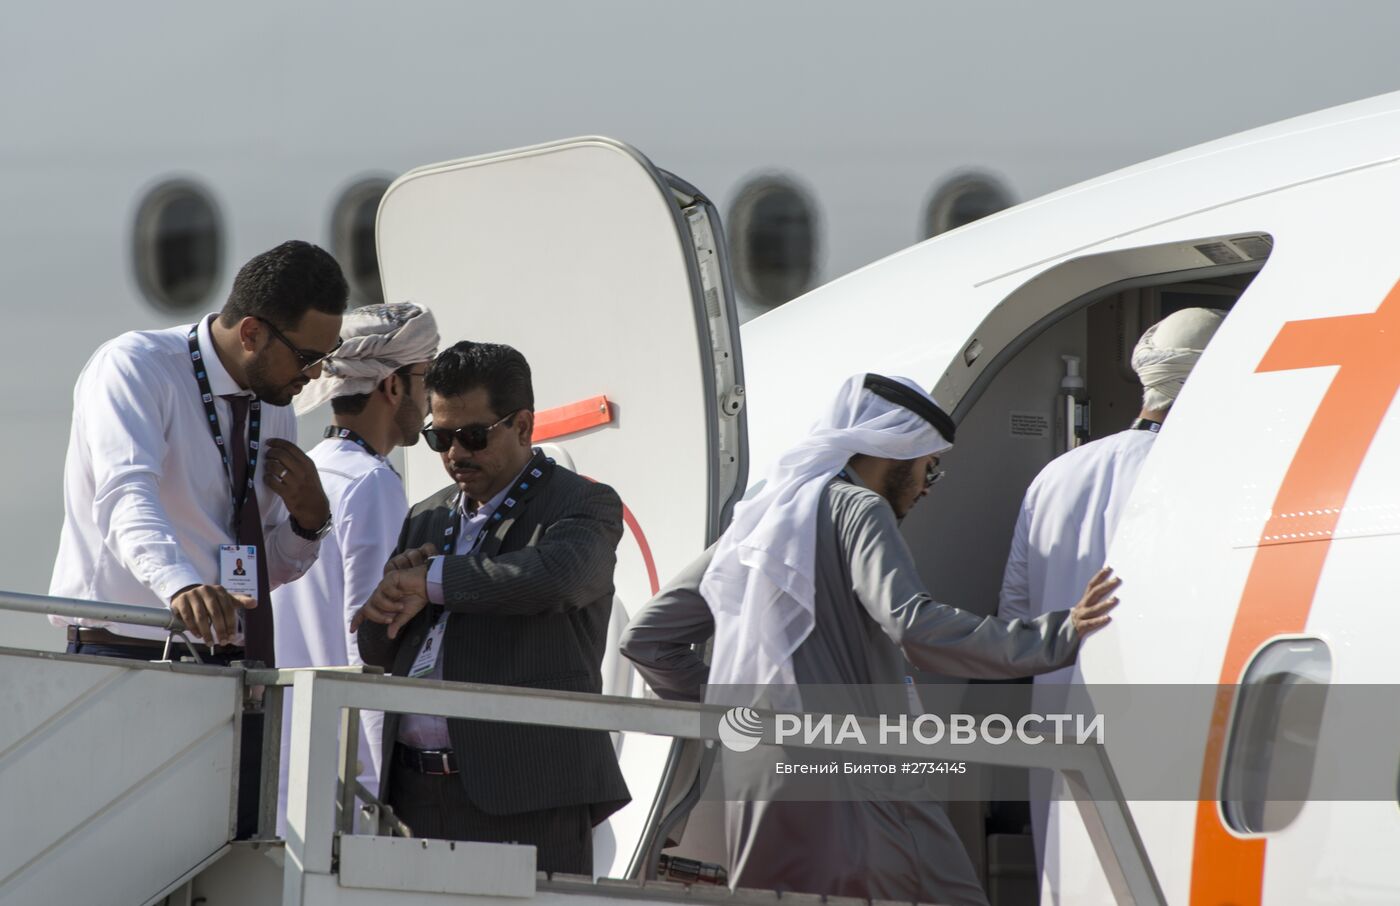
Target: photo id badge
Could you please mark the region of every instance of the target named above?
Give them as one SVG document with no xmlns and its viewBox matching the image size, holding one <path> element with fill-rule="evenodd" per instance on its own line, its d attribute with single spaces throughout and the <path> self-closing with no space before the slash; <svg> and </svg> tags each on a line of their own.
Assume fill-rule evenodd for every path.
<svg viewBox="0 0 1400 906">
<path fill-rule="evenodd" d="M 411 666 L 409 676 L 415 678 L 426 676 L 432 673 L 440 652 L 445 631 L 447 615 L 445 611 L 437 621 L 427 635 L 421 649 Z"/>
<path fill-rule="evenodd" d="M 256 598 L 258 593 L 258 571 L 259 567 L 256 545 L 220 545 L 220 584 L 230 593 Z"/>
</svg>

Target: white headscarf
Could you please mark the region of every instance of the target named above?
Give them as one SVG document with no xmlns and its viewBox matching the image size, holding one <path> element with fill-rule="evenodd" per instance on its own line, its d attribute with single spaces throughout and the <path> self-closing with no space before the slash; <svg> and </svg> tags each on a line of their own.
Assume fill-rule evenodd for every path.
<svg viewBox="0 0 1400 906">
<path fill-rule="evenodd" d="M 952 445 L 924 418 L 863 388 L 865 375 L 856 375 L 845 381 L 828 414 L 817 423 L 806 438 L 779 458 L 758 494 L 736 506 L 733 521 L 720 540 L 699 588 L 716 619 L 710 683 L 749 686 L 795 683 L 791 657 L 814 628 L 815 596 L 816 517 L 823 487 L 856 454 L 907 461 L 946 450 Z M 895 379 L 931 402 L 932 398 L 909 378 Z"/>
<path fill-rule="evenodd" d="M 438 351 L 439 335 L 432 313 L 412 302 L 362 306 L 349 312 L 344 316 L 340 333 L 343 343 L 333 356 L 323 363 L 321 377 L 307 385 L 295 399 L 295 411 L 304 414 L 331 399 L 370 392 L 386 377 L 405 366 L 432 360 Z"/>
<path fill-rule="evenodd" d="M 1225 317 L 1224 311 L 1202 308 L 1191 308 L 1178 311 L 1160 321 L 1145 332 L 1134 349 L 1131 363 L 1144 389 L 1143 408 L 1155 410 L 1165 409 L 1175 401 L 1191 371 Z"/>
</svg>

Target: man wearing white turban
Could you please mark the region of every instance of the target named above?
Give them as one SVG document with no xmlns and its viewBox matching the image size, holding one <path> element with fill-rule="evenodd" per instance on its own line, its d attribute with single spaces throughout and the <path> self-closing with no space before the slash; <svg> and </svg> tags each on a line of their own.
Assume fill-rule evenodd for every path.
<svg viewBox="0 0 1400 906">
<path fill-rule="evenodd" d="M 1048 464 L 1032 482 L 1023 499 L 1004 575 L 997 615 L 1009 619 L 1027 619 L 1073 602 L 1085 581 L 1104 565 L 1109 544 L 1147 456 L 1189 374 L 1223 320 L 1223 311 L 1192 307 L 1174 313 L 1146 330 L 1135 348 L 1131 363 L 1143 387 L 1143 406 L 1138 418 L 1128 429 L 1070 450 Z M 1049 772 L 1034 772 L 1032 779 L 1032 819 L 1039 863 L 1052 867 L 1056 859 L 1054 835 L 1047 832 L 1052 777 Z M 1036 678 L 1038 682 L 1070 682 L 1074 674 L 1073 667 Z"/>
<path fill-rule="evenodd" d="M 938 456 L 952 446 L 954 422 L 913 380 L 857 374 L 844 384 L 832 408 L 803 441 L 782 455 L 757 494 L 737 506 L 733 522 L 717 542 L 634 617 L 622 634 L 622 649 L 662 699 L 699 700 L 726 703 L 762 684 L 768 697 L 823 686 L 858 690 L 901 685 L 909 664 L 944 674 L 991 678 L 1031 675 L 1062 667 L 1075 660 L 1082 637 L 1108 623 L 1116 582 L 1104 571 L 1074 610 L 1013 622 L 978 616 L 934 601 L 921 584 L 912 555 L 898 532 L 898 523 L 939 478 Z M 781 801 L 776 785 L 744 801 L 727 802 L 730 881 L 737 886 L 888 900 L 985 904 L 987 899 L 940 802 L 839 801 Z M 714 635 L 714 656 L 708 668 L 693 647 Z"/>
<path fill-rule="evenodd" d="M 333 423 L 325 430 L 325 439 L 310 452 L 330 502 L 333 528 L 322 542 L 320 557 L 301 579 L 272 592 L 278 667 L 363 665 L 349 622 L 378 585 L 409 507 L 403 482 L 386 457 L 397 447 L 416 444 L 427 409 L 424 375 L 437 350 L 439 336 L 432 313 L 412 303 L 363 306 L 344 315 L 341 330 L 342 345 L 297 399 L 297 411 L 304 414 L 329 400 Z M 377 795 L 380 763 L 381 712 L 361 711 L 360 783 Z M 289 758 L 286 743 L 291 710 L 289 696 L 285 706 L 279 827 L 284 825 Z"/>
</svg>

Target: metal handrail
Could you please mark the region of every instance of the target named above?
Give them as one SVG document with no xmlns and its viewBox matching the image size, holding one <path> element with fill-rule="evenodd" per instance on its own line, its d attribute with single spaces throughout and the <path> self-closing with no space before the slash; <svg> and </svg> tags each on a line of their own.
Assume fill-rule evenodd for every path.
<svg viewBox="0 0 1400 906">
<path fill-rule="evenodd" d="M 289 820 L 295 827 L 287 846 L 297 873 L 330 872 L 332 842 L 336 829 L 334 797 L 338 770 L 331 755 L 346 712 L 363 709 L 511 723 L 638 733 L 718 741 L 719 718 L 728 710 L 723 706 L 654 701 L 594 694 L 322 671 L 248 670 L 247 683 L 293 685 L 296 692 L 293 708 L 293 777 L 301 777 L 295 808 L 289 799 Z M 1095 741 L 1046 747 L 1015 739 L 994 745 L 984 740 L 968 743 L 873 742 L 859 746 L 848 742 L 785 740 L 785 747 L 961 761 L 1008 767 L 1048 767 L 1062 773 L 1086 823 L 1101 864 L 1119 903 L 1162 904 L 1166 901 L 1104 747 Z M 867 740 L 880 738 L 875 720 L 857 717 Z M 342 736 L 341 746 L 358 745 L 357 733 Z M 340 773 L 350 753 L 342 753 Z"/>
<path fill-rule="evenodd" d="M 654 701 L 622 697 L 321 670 L 246 669 L 245 686 L 293 686 L 296 690 L 292 721 L 293 785 L 300 788 L 299 801 L 289 801 L 289 820 L 296 828 L 289 841 L 288 890 L 298 889 L 304 874 L 330 873 L 338 798 L 353 802 L 356 783 L 337 790 L 337 780 L 354 779 L 349 769 L 358 740 L 358 710 L 375 710 L 467 719 L 620 732 L 635 732 L 719 742 L 719 718 L 728 710 L 723 706 Z M 969 744 L 876 742 L 859 747 L 862 754 L 939 758 L 1010 767 L 1047 767 L 1062 773 L 1078 805 L 1109 881 L 1119 902 L 1165 904 L 1163 894 L 1104 747 L 1094 741 L 1043 748 L 1015 739 L 994 746 L 982 739 Z M 0 609 L 149 626 L 180 633 L 184 627 L 175 614 L 163 609 L 0 591 Z M 787 740 L 786 747 L 838 751 L 856 749 L 850 742 Z M 879 739 L 874 720 L 857 717 L 867 739 Z M 276 764 L 276 750 L 265 740 L 264 763 Z M 280 693 L 272 696 L 275 723 L 280 725 Z M 327 757 L 335 751 L 339 735 L 340 766 Z"/>
<path fill-rule="evenodd" d="M 0 609 L 44 615 L 52 615 L 159 628 L 175 633 L 185 632 L 185 625 L 171 610 L 141 606 L 4 591 L 0 591 Z"/>
</svg>

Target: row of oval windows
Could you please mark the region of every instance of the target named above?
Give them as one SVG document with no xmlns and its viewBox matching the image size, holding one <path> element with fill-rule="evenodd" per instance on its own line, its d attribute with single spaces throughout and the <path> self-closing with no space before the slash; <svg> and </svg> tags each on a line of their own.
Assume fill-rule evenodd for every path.
<svg viewBox="0 0 1400 906">
<path fill-rule="evenodd" d="M 147 299 L 164 310 L 181 311 L 207 306 L 222 276 L 224 235 L 222 218 L 210 192 L 194 181 L 183 179 L 161 182 L 145 195 L 138 209 L 132 238 L 136 278 Z M 739 291 L 752 302 L 772 308 L 813 288 L 818 273 L 820 221 L 815 199 L 795 181 L 779 174 L 753 177 L 738 192 L 728 214 L 730 252 Z M 383 301 L 374 235 L 377 207 L 390 181 L 384 178 L 368 178 L 352 184 L 340 194 L 331 216 L 331 250 L 346 272 L 353 306 Z M 1002 182 L 984 174 L 967 172 L 944 183 L 931 196 L 924 211 L 923 236 L 933 237 L 1011 206 L 1012 197 Z"/>
</svg>

